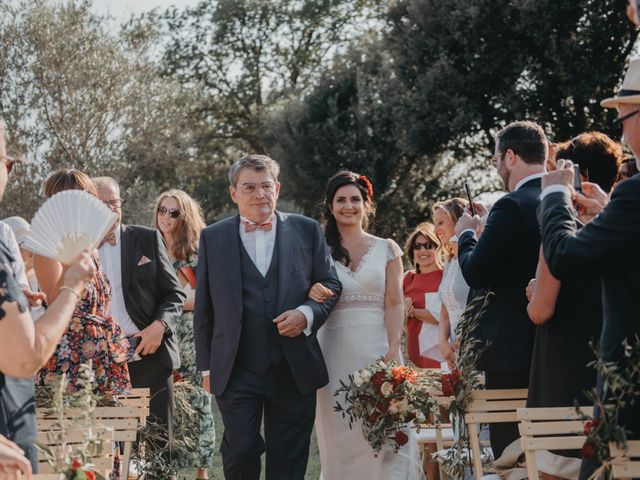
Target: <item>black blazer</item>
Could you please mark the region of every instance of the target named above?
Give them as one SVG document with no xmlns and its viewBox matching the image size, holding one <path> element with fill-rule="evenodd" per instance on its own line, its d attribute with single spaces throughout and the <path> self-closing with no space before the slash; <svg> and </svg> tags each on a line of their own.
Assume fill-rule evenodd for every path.
<svg viewBox="0 0 640 480">
<path fill-rule="evenodd" d="M 602 275 L 603 299 L 603 326 L 601 340 L 601 351 L 606 361 L 620 359 L 622 339 L 631 339 L 640 333 L 640 175 L 620 183 L 612 195 L 610 202 L 600 215 L 579 230 L 575 227 L 575 214 L 569 199 L 559 192 L 546 195 L 540 206 L 538 213 L 541 227 L 545 258 L 553 275 L 560 280 L 578 272 Z"/>
<path fill-rule="evenodd" d="M 479 369 L 491 371 L 529 371 L 535 332 L 535 326 L 529 319 L 526 308 L 528 303 L 525 292 L 528 282 L 534 278 L 539 255 L 540 237 L 536 214 L 541 188 L 541 179 L 532 179 L 516 190 L 499 199 L 491 210 L 483 232 L 477 242 L 469 231 L 459 237 L 459 262 L 462 273 L 470 288 L 491 290 L 493 294 L 485 311 L 481 316 L 476 334 L 479 339 L 491 342 L 478 364 Z"/>
<path fill-rule="evenodd" d="M 180 367 L 180 358 L 177 341 L 174 334 L 186 297 L 173 268 L 160 233 L 157 230 L 141 226 L 122 225 L 121 242 L 121 257 L 122 285 L 126 309 L 134 324 L 141 330 L 156 320 L 163 320 L 169 325 L 170 331 L 166 333 L 162 344 L 156 353 L 164 366 L 174 369 Z M 140 264 L 143 257 L 147 257 L 151 262 Z"/>
<path fill-rule="evenodd" d="M 277 315 L 306 304 L 314 311 L 313 333 L 308 337 L 303 333 L 294 338 L 279 336 L 282 349 L 299 391 L 304 394 L 309 394 L 328 383 L 328 375 L 316 334 L 339 299 L 342 287 L 319 224 L 314 220 L 299 215 L 277 212 L 278 239 L 274 248 L 278 248 L 279 267 L 279 279 L 277 305 Z M 239 214 L 220 221 L 204 229 L 201 234 L 196 282 L 196 291 L 194 321 L 197 367 L 201 371 L 210 370 L 212 394 L 221 395 L 227 386 L 234 364 L 242 327 L 242 291 L 240 265 L 240 255 Z M 321 305 L 307 298 L 312 284 L 320 282 L 336 294 Z"/>
</svg>

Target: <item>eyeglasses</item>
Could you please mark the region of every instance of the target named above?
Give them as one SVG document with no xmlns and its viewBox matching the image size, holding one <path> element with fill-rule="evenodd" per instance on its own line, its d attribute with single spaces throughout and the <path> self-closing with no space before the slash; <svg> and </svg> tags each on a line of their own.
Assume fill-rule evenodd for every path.
<svg viewBox="0 0 640 480">
<path fill-rule="evenodd" d="M 112 208 L 121 208 L 124 202 L 124 200 L 119 198 L 115 199 L 109 200 L 104 200 L 103 203 L 109 207 Z"/>
<path fill-rule="evenodd" d="M 436 249 L 437 247 L 436 243 L 430 242 L 421 243 L 419 242 L 415 242 L 413 246 L 414 251 L 415 250 L 419 250 L 423 249 L 428 250 Z"/>
<path fill-rule="evenodd" d="M 2 156 L 4 157 L 0 157 L 4 160 L 6 169 L 7 170 L 7 174 L 11 174 L 13 168 L 15 163 L 16 163 L 16 159 L 14 157 L 8 156 Z"/>
<path fill-rule="evenodd" d="M 171 218 L 175 219 L 179 217 L 180 215 L 180 211 L 176 209 L 167 209 L 166 207 L 162 206 L 158 208 L 157 213 L 162 216 L 164 216 L 168 214 Z"/>
<path fill-rule="evenodd" d="M 258 186 L 264 194 L 272 194 L 275 189 L 275 183 L 271 182 L 266 182 L 259 185 L 251 183 L 245 183 L 239 186 L 242 193 L 247 194 L 251 194 L 255 193 Z"/>
<path fill-rule="evenodd" d="M 640 109 L 618 118 L 614 119 L 614 124 L 618 126 L 622 126 L 623 122 L 639 113 L 640 113 Z"/>
</svg>

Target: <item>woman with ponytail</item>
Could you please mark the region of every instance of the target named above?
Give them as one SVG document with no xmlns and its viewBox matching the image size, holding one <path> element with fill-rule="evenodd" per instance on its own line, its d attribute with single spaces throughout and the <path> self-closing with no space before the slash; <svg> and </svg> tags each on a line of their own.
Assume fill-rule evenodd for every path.
<svg viewBox="0 0 640 480">
<path fill-rule="evenodd" d="M 404 321 L 402 249 L 392 240 L 375 237 L 365 230 L 374 212 L 373 188 L 367 177 L 343 170 L 331 178 L 326 185 L 323 207 L 325 234 L 343 288 L 341 297 L 323 327 L 317 334 L 329 374 L 329 384 L 318 391 L 316 425 L 323 480 L 334 480 L 364 478 L 371 480 L 404 480 L 417 478 L 417 443 L 413 442 L 397 454 L 386 448 L 376 457 L 359 429 L 350 429 L 348 423 L 334 412 L 335 399 L 333 393 L 354 371 L 365 368 L 380 358 L 401 362 L 400 345 Z M 331 296 L 331 292 L 319 283 L 312 287 L 309 296 L 319 303 Z M 416 461 L 411 460 L 412 452 Z"/>
</svg>

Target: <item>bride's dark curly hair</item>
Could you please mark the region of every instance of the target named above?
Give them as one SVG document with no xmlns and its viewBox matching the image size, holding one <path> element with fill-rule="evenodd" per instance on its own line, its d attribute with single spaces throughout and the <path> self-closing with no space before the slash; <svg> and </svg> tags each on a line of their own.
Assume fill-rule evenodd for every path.
<svg viewBox="0 0 640 480">
<path fill-rule="evenodd" d="M 375 215 L 375 206 L 373 202 L 373 188 L 370 181 L 364 176 L 350 171 L 340 171 L 329 179 L 325 188 L 325 193 L 322 208 L 322 212 L 324 220 L 324 227 L 325 237 L 332 256 L 334 260 L 343 263 L 346 267 L 352 262 L 348 250 L 341 244 L 341 238 L 336 221 L 331 209 L 336 192 L 343 186 L 352 185 L 358 188 L 362 196 L 365 212 L 363 220 L 363 228 L 367 229 L 370 219 Z"/>
</svg>

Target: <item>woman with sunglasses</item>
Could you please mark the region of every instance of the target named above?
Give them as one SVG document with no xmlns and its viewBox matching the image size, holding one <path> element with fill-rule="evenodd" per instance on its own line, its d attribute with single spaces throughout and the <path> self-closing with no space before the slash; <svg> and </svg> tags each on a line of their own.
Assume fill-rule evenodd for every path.
<svg viewBox="0 0 640 480">
<path fill-rule="evenodd" d="M 432 209 L 432 213 L 435 226 L 435 232 L 441 242 L 438 253 L 443 253 L 446 259 L 442 281 L 439 288 L 439 293 L 441 302 L 440 323 L 440 351 L 451 369 L 455 361 L 456 340 L 455 331 L 465 309 L 470 289 L 463 276 L 458 263 L 458 244 L 454 229 L 457 221 L 463 214 L 468 204 L 467 200 L 460 198 L 453 198 L 435 204 Z"/>
<path fill-rule="evenodd" d="M 434 227 L 431 223 L 425 222 L 416 227 L 407 240 L 405 247 L 406 256 L 411 262 L 415 269 L 406 272 L 403 282 L 403 289 L 407 310 L 407 352 L 410 361 L 419 368 L 440 368 L 440 363 L 444 360 L 439 351 L 438 340 L 438 320 L 433 314 L 433 305 L 426 305 L 426 293 L 432 293 L 436 295 L 442 279 L 442 255 L 437 253 L 441 243 L 436 236 Z M 427 342 L 420 345 L 420 337 L 427 339 L 432 338 L 433 342 Z"/>
<path fill-rule="evenodd" d="M 180 401 L 176 403 L 175 430 L 190 433 L 191 455 L 174 454 L 172 459 L 179 468 L 197 468 L 196 479 L 208 479 L 208 468 L 211 464 L 214 452 L 214 440 L 215 436 L 210 394 L 203 388 L 203 378 L 196 368 L 193 322 L 193 315 L 195 292 L 195 270 L 197 266 L 197 252 L 201 230 L 205 227 L 202 209 L 196 201 L 183 191 L 174 189 L 162 193 L 155 202 L 154 226 L 160 231 L 166 243 L 168 253 L 181 284 L 187 295 L 182 315 L 176 329 L 181 359 L 181 366 L 174 374 L 174 382 L 186 381 L 194 387 L 189 389 L 187 403 L 197 413 L 183 411 Z"/>
</svg>

